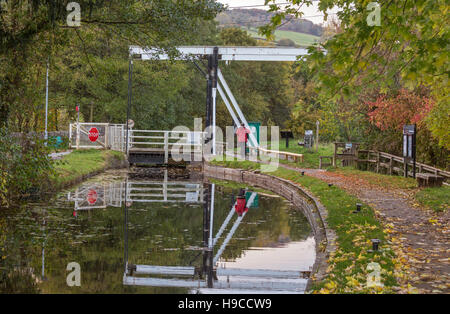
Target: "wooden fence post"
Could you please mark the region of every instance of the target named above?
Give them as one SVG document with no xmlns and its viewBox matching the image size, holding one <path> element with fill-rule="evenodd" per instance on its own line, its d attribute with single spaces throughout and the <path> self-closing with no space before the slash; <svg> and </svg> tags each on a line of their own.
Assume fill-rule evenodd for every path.
<svg viewBox="0 0 450 314">
<path fill-rule="evenodd" d="M 380 152 L 377 152 L 377 159 L 376 163 L 377 161 L 376 166 L 376 172 L 379 173 L 380 163 Z"/>
<path fill-rule="evenodd" d="M 407 179 L 408 175 L 408 166 L 406 157 L 405 156 L 403 163 L 404 161 L 404 177 L 406 177 Z"/>
<path fill-rule="evenodd" d="M 338 144 L 334 143 L 334 154 L 333 163 L 333 167 L 336 167 L 337 151 L 337 145 Z"/>
<path fill-rule="evenodd" d="M 393 159 L 394 158 L 390 157 L 389 162 L 389 174 L 392 175 L 393 173 Z"/>
</svg>

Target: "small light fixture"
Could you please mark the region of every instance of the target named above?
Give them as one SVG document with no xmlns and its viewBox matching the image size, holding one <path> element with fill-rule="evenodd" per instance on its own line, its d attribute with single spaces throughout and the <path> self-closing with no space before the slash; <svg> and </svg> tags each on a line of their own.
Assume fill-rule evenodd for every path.
<svg viewBox="0 0 450 314">
<path fill-rule="evenodd" d="M 363 206 L 359 203 L 357 203 L 356 206 L 356 210 L 352 212 L 355 213 L 360 213 L 361 211 L 361 206 Z"/>
<path fill-rule="evenodd" d="M 380 239 L 371 239 L 372 245 L 372 250 L 369 250 L 369 252 L 375 252 L 379 251 L 379 245 L 381 241 Z"/>
</svg>

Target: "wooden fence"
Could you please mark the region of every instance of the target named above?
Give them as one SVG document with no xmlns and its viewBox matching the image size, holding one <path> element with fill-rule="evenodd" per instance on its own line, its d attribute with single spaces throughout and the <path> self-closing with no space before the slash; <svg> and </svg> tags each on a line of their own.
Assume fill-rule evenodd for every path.
<svg viewBox="0 0 450 314">
<path fill-rule="evenodd" d="M 358 167 L 362 164 L 373 165 L 377 173 L 384 172 L 383 169 L 385 169 L 387 173 L 391 175 L 395 174 L 404 175 L 404 158 L 383 152 L 381 152 L 370 150 L 358 150 L 355 159 L 358 165 Z M 450 177 L 450 172 L 427 165 L 422 163 L 416 162 L 416 173 L 429 173 L 441 176 L 448 180 Z M 408 176 L 413 176 L 413 172 L 412 170 L 413 166 L 413 162 L 408 162 Z"/>
</svg>

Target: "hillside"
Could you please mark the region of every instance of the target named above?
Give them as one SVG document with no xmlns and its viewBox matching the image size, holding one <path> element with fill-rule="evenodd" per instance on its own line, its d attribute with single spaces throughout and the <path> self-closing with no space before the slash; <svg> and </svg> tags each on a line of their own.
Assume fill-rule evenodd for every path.
<svg viewBox="0 0 450 314">
<path fill-rule="evenodd" d="M 238 26 L 247 27 L 256 27 L 264 25 L 268 23 L 274 14 L 265 10 L 253 9 L 233 9 L 220 13 L 216 18 L 220 26 L 229 27 L 233 26 L 240 27 Z M 316 36 L 321 36 L 323 31 L 322 26 L 313 23 L 307 20 L 288 17 L 289 19 L 285 24 L 279 27 L 279 30 L 291 31 L 308 34 Z"/>
<path fill-rule="evenodd" d="M 275 30 L 275 40 L 279 45 L 286 46 L 301 46 L 309 46 L 319 41 L 320 37 L 308 34 L 291 31 L 281 30 Z M 243 28 L 251 36 L 256 39 L 265 40 L 258 32 L 256 28 Z"/>
<path fill-rule="evenodd" d="M 300 46 L 308 46 L 318 41 L 323 32 L 322 27 L 311 22 L 311 21 L 293 18 L 280 27 L 275 33 L 275 40 L 278 44 L 291 46 L 295 45 Z M 216 19 L 220 27 L 239 27 L 245 29 L 253 38 L 264 39 L 257 31 L 257 27 L 267 24 L 270 20 L 273 14 L 264 10 L 254 9 L 236 9 L 223 12 L 218 15 Z"/>
</svg>

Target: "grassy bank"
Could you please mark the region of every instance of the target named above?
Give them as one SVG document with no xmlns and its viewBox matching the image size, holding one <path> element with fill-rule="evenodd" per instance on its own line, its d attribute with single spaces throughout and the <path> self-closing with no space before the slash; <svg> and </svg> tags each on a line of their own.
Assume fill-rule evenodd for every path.
<svg viewBox="0 0 450 314">
<path fill-rule="evenodd" d="M 363 179 L 374 185 L 388 189 L 396 189 L 405 190 L 412 194 L 417 203 L 427 208 L 436 212 L 447 211 L 450 207 L 450 186 L 423 188 L 419 188 L 416 180 L 412 178 L 407 178 L 399 176 L 394 176 L 382 174 L 378 174 L 373 172 L 358 170 L 351 167 L 344 167 L 342 168 L 335 168 L 330 170 L 334 172 L 338 173 L 350 178 L 355 178 Z"/>
<path fill-rule="evenodd" d="M 417 203 L 426 208 L 438 212 L 447 211 L 450 207 L 450 187 L 446 186 L 429 188 L 419 188 L 416 180 L 412 178 L 405 178 L 401 176 L 381 174 L 368 171 L 358 170 L 353 167 L 327 167 L 327 170 L 335 172 L 347 177 L 357 179 L 365 179 L 371 184 L 384 188 L 406 190 L 411 193 Z M 284 141 L 279 141 L 279 151 L 287 151 L 295 153 L 304 154 L 304 163 L 296 162 L 280 159 L 279 162 L 283 164 L 287 164 L 301 168 L 310 168 L 317 169 L 319 166 L 319 156 L 332 156 L 334 151 L 333 144 L 320 144 L 318 152 L 315 149 L 309 150 L 297 145 L 297 141 L 292 140 L 288 149 Z"/>
<path fill-rule="evenodd" d="M 310 191 L 326 208 L 328 212 L 328 224 L 337 234 L 337 250 L 328 260 L 329 266 L 327 272 L 328 276 L 323 282 L 316 284 L 313 288 L 313 292 L 318 293 L 368 293 L 379 292 L 390 293 L 397 284 L 395 277 L 395 273 L 400 271 L 401 267 L 400 262 L 395 259 L 388 240 L 382 226 L 376 217 L 373 210 L 355 197 L 350 195 L 343 190 L 335 186 L 329 187 L 327 183 L 313 177 L 301 176 L 298 172 L 280 167 L 275 171 L 268 174 L 289 180 Z M 260 164 L 248 161 L 213 161 L 212 164 L 233 168 L 252 170 L 260 170 Z M 366 287 L 369 274 L 374 272 L 369 264 L 375 262 L 380 266 L 380 281 L 384 287 Z M 381 252 L 375 253 L 369 252 L 372 238 L 377 238 L 381 240 Z M 363 203 L 362 212 L 354 215 L 353 211 L 356 203 Z"/>
<path fill-rule="evenodd" d="M 426 207 L 438 212 L 450 210 L 450 186 L 443 186 L 438 188 L 434 187 L 421 189 L 415 195 L 416 200 L 421 204 Z"/>
<path fill-rule="evenodd" d="M 292 164 L 298 167 L 305 168 L 319 168 L 319 156 L 332 156 L 334 152 L 334 148 L 333 144 L 319 144 L 319 148 L 316 153 L 315 147 L 311 149 L 308 149 L 298 145 L 298 140 L 290 140 L 289 147 L 286 147 L 286 142 L 283 140 L 278 142 L 278 146 L 278 150 L 283 151 L 300 154 L 304 155 L 304 163 L 289 161 L 280 159 L 280 163 L 285 163 Z M 272 149 L 270 143 L 267 143 L 267 148 Z M 276 146 L 277 142 L 274 142 Z"/>
<path fill-rule="evenodd" d="M 309 34 L 301 33 L 292 31 L 280 30 L 276 30 L 274 33 L 275 37 L 275 41 L 278 41 L 282 39 L 291 39 L 296 45 L 304 47 L 308 47 L 319 41 L 320 37 Z M 262 36 L 258 34 L 257 28 L 242 28 L 253 38 L 265 40 Z"/>
<path fill-rule="evenodd" d="M 86 150 L 76 150 L 69 154 L 62 157 L 62 159 L 55 162 L 55 174 L 52 180 L 55 187 L 63 187 L 80 181 L 90 175 L 98 173 L 112 166 L 119 165 L 124 159 L 124 154 L 120 152 L 107 150 L 88 149 Z"/>
</svg>

